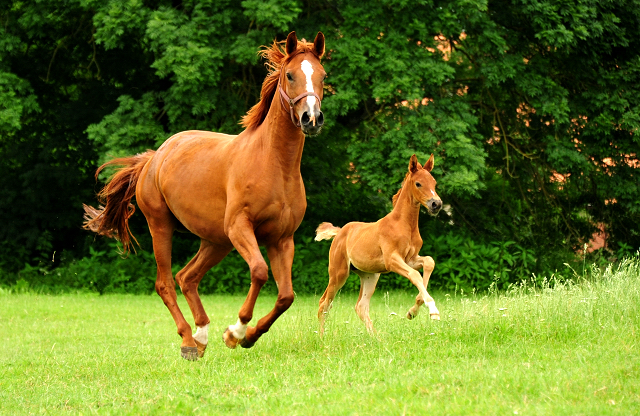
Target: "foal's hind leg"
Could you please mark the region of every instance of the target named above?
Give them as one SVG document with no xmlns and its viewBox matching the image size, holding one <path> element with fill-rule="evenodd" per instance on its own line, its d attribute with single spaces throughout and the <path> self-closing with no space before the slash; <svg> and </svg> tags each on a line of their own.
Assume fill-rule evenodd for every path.
<svg viewBox="0 0 640 416">
<path fill-rule="evenodd" d="M 344 285 L 350 273 L 350 265 L 343 242 L 337 236 L 330 248 L 329 263 L 329 283 L 324 293 L 319 302 L 318 318 L 320 323 L 319 332 L 320 337 L 324 334 L 324 327 L 326 318 L 332 306 L 332 303 L 337 293 Z"/>
<path fill-rule="evenodd" d="M 194 257 L 176 276 L 176 280 L 180 287 L 187 301 L 192 312 L 197 330 L 193 337 L 197 347 L 199 358 L 203 356 L 208 343 L 208 329 L 210 321 L 205 311 L 198 293 L 198 286 L 206 272 L 221 261 L 230 251 L 231 247 L 225 247 L 215 246 L 208 241 L 202 239 L 200 248 L 198 252 Z"/>
<path fill-rule="evenodd" d="M 369 307 L 371 298 L 375 290 L 380 274 L 378 273 L 368 273 L 357 270 L 354 272 L 360 276 L 361 282 L 360 295 L 355 307 L 356 312 L 363 322 L 364 322 L 368 332 L 373 334 L 374 330 L 373 325 L 369 315 Z"/>
<path fill-rule="evenodd" d="M 414 262 L 410 262 L 409 265 L 416 270 L 423 269 L 423 284 L 427 297 L 423 299 L 423 294 L 419 293 L 416 298 L 416 303 L 410 309 L 407 314 L 407 319 L 412 319 L 418 315 L 420 306 L 426 302 L 430 315 L 431 319 L 438 320 L 440 319 L 439 312 L 432 297 L 426 291 L 431 274 L 435 266 L 435 262 L 430 256 L 422 257 L 418 257 Z"/>
</svg>

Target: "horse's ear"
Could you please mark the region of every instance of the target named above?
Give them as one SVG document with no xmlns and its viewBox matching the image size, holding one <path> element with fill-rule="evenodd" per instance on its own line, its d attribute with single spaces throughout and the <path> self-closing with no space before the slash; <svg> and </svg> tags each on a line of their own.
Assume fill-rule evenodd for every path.
<svg viewBox="0 0 640 416">
<path fill-rule="evenodd" d="M 315 52 L 319 58 L 323 56 L 325 49 L 325 38 L 322 32 L 318 32 L 313 43 Z"/>
<path fill-rule="evenodd" d="M 409 165 L 408 170 L 409 168 L 409 172 L 414 173 L 421 169 L 422 167 L 418 161 L 418 160 L 415 154 L 413 154 L 410 159 Z"/>
<path fill-rule="evenodd" d="M 425 163 L 423 168 L 428 171 L 431 172 L 432 168 L 433 170 L 434 162 L 434 156 L 432 153 L 431 155 L 427 162 Z"/>
<path fill-rule="evenodd" d="M 286 41 L 286 51 L 287 55 L 291 55 L 297 49 L 298 41 L 295 30 L 289 33 L 289 34 Z"/>
</svg>

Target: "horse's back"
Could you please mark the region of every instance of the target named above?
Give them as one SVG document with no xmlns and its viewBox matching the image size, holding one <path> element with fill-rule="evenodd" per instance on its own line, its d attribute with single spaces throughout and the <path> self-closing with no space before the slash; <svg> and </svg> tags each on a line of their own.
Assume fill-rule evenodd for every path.
<svg viewBox="0 0 640 416">
<path fill-rule="evenodd" d="M 229 151 L 236 136 L 213 132 L 192 130 L 178 133 L 172 136 L 161 145 L 146 168 L 146 183 L 137 197 L 155 202 L 155 206 L 166 205 L 179 222 L 194 234 L 212 241 L 227 242 L 223 230 L 223 223 L 226 201 L 227 166 L 232 165 L 233 152 Z"/>
</svg>

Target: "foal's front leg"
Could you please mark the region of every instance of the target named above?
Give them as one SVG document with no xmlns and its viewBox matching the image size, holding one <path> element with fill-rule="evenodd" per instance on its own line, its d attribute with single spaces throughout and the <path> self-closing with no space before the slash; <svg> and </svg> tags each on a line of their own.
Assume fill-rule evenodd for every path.
<svg viewBox="0 0 640 416">
<path fill-rule="evenodd" d="M 365 324 L 367 331 L 371 334 L 375 333 L 372 320 L 370 319 L 369 312 L 370 301 L 375 289 L 381 273 L 369 273 L 356 270 L 355 273 L 358 274 L 361 280 L 361 285 L 359 297 L 355 307 L 356 312 L 361 319 Z"/>
<path fill-rule="evenodd" d="M 428 293 L 422 277 L 420 275 L 414 268 L 410 267 L 398 253 L 394 253 L 385 258 L 385 263 L 389 270 L 408 278 L 418 289 L 419 293 L 418 297 L 422 297 L 422 301 L 428 305 L 430 309 L 431 318 L 439 321 L 439 313 L 435 307 L 435 303 L 432 298 Z M 429 277 L 433 267 L 432 265 L 429 271 Z M 434 308 L 431 314 L 432 308 Z"/>
<path fill-rule="evenodd" d="M 423 269 L 423 284 L 426 291 L 431 274 L 435 266 L 434 260 L 429 256 L 422 257 L 418 256 L 415 260 L 408 263 L 409 266 L 416 270 Z M 420 306 L 425 303 L 425 300 L 420 292 L 416 298 L 416 303 L 410 309 L 407 314 L 407 319 L 412 319 L 418 315 Z M 426 303 L 429 310 L 431 319 L 438 320 L 440 319 L 439 312 L 432 297 L 427 293 Z"/>
</svg>

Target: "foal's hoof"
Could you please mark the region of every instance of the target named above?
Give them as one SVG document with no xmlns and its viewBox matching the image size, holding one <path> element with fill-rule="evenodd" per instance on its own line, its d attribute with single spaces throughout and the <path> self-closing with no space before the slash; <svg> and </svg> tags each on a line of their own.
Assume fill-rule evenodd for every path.
<svg viewBox="0 0 640 416">
<path fill-rule="evenodd" d="M 435 314 L 430 314 L 431 319 L 434 320 L 440 320 L 440 316 L 439 313 L 433 313 Z"/>
<path fill-rule="evenodd" d="M 256 341 L 252 342 L 249 341 L 245 338 L 242 339 L 238 341 L 241 347 L 246 348 L 250 348 L 254 346 L 255 342 Z"/>
<path fill-rule="evenodd" d="M 224 341 L 226 346 L 231 349 L 235 349 L 240 340 L 234 337 L 230 329 L 228 327 L 225 332 L 224 332 L 222 336 L 223 340 Z"/>
<path fill-rule="evenodd" d="M 182 358 L 183 358 L 190 361 L 197 361 L 198 357 L 198 351 L 197 347 L 182 346 L 181 349 L 181 354 Z"/>
<path fill-rule="evenodd" d="M 197 347 L 197 352 L 198 358 L 202 358 L 204 355 L 205 351 L 207 347 L 207 344 L 203 344 L 194 339 L 195 342 Z"/>
</svg>

